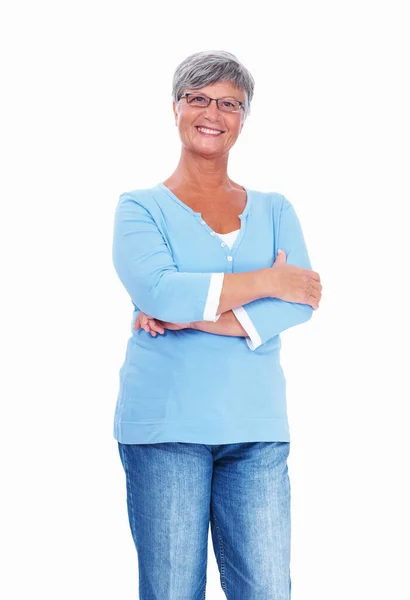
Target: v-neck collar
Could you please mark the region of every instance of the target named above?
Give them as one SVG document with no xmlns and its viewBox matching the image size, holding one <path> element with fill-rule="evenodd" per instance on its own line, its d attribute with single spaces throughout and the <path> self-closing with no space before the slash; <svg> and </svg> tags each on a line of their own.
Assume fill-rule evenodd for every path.
<svg viewBox="0 0 410 600">
<path fill-rule="evenodd" d="M 197 217 L 203 218 L 201 212 L 197 212 L 192 210 L 188 205 L 183 202 L 166 186 L 161 182 L 159 182 L 156 187 L 161 189 L 171 198 L 186 210 L 193 215 Z M 242 186 L 246 192 L 247 198 L 246 205 L 242 213 L 237 216 L 241 219 L 247 216 L 249 212 L 251 207 L 252 197 L 252 191 L 246 187 Z"/>
</svg>

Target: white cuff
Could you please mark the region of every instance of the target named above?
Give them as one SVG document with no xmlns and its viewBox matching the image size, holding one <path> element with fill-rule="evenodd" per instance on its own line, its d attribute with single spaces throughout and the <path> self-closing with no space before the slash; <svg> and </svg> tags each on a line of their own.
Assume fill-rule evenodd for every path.
<svg viewBox="0 0 410 600">
<path fill-rule="evenodd" d="M 232 308 L 232 310 L 242 326 L 248 334 L 249 337 L 245 337 L 248 347 L 252 350 L 254 350 L 262 344 L 261 339 L 253 323 L 245 309 L 242 307 Z"/>
<path fill-rule="evenodd" d="M 224 276 L 224 272 L 220 273 L 212 273 L 208 294 L 203 317 L 203 321 L 209 321 L 216 322 L 221 315 L 216 315 L 216 312 L 219 305 L 221 292 L 223 284 Z"/>
</svg>

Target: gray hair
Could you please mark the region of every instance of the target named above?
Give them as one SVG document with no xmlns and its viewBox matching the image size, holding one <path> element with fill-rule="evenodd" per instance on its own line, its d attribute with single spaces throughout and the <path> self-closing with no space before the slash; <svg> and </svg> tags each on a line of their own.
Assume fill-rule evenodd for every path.
<svg viewBox="0 0 410 600">
<path fill-rule="evenodd" d="M 172 92 L 173 100 L 177 103 L 181 95 L 186 88 L 197 89 L 216 83 L 223 81 L 230 82 L 237 88 L 243 91 L 245 95 L 245 117 L 250 114 L 250 106 L 253 96 L 255 83 L 251 74 L 232 53 L 222 50 L 208 50 L 198 52 L 189 56 L 179 64 L 174 73 L 172 88 Z"/>
</svg>

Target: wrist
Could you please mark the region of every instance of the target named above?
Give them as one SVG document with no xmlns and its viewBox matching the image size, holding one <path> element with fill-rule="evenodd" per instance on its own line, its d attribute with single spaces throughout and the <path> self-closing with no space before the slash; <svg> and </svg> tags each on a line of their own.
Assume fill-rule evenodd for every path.
<svg viewBox="0 0 410 600">
<path fill-rule="evenodd" d="M 262 281 L 261 288 L 263 292 L 263 297 L 278 297 L 278 279 L 276 270 L 270 267 L 271 268 L 262 269 Z"/>
</svg>

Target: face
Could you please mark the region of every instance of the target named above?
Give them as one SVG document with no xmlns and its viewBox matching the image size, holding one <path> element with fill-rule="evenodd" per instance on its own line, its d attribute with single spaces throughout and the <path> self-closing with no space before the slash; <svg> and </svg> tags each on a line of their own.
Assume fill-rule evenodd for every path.
<svg viewBox="0 0 410 600">
<path fill-rule="evenodd" d="M 242 129 L 245 118 L 243 109 L 233 113 L 221 111 L 213 100 L 207 108 L 189 106 L 185 98 L 181 98 L 178 103 L 173 102 L 173 109 L 175 118 L 182 144 L 190 150 L 209 156 L 226 154 L 235 143 Z M 211 98 L 233 97 L 240 101 L 245 102 L 245 93 L 227 82 L 223 82 L 196 89 L 186 88 L 183 93 L 193 92 L 199 95 L 201 91 Z M 218 135 L 204 134 L 198 130 L 199 126 L 224 131 Z"/>
</svg>

